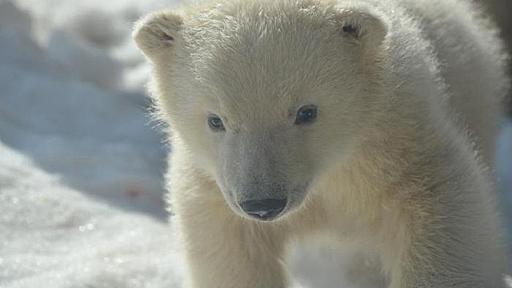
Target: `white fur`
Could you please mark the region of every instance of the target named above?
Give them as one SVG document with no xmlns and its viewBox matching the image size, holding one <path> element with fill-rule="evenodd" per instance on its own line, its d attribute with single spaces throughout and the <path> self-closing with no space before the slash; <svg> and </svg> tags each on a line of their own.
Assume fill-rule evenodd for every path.
<svg viewBox="0 0 512 288">
<path fill-rule="evenodd" d="M 500 113 L 497 105 L 509 87 L 504 72 L 505 59 L 494 29 L 467 2 L 451 0 L 326 1 L 321 0 L 234 0 L 214 2 L 187 8 L 180 12 L 158 12 L 141 21 L 134 34 L 135 40 L 154 66 L 153 93 L 165 121 L 169 122 L 173 151 L 170 162 L 169 183 L 173 219 L 181 234 L 186 251 L 189 270 L 187 288 L 283 288 L 287 282 L 283 261 L 290 241 L 322 237 L 356 245 L 368 254 L 376 256 L 389 287 L 504 287 L 505 256 L 490 176 L 485 167 L 492 162 L 494 139 Z M 243 175 L 246 162 L 268 156 L 292 184 L 311 178 L 304 195 L 289 194 L 297 203 L 287 214 L 273 222 L 264 223 L 246 219 L 236 206 L 236 199 L 244 195 L 237 181 Z M 289 111 L 309 102 L 319 106 L 319 120 L 307 127 L 295 127 L 287 115 Z M 205 120 L 210 112 L 222 115 L 227 131 L 223 134 L 209 131 Z M 255 168 L 248 171 L 269 181 L 274 178 Z M 341 27 L 347 23 L 358 28 L 356 33 L 343 33 Z M 229 168 L 230 162 L 237 163 L 238 170 Z"/>
</svg>

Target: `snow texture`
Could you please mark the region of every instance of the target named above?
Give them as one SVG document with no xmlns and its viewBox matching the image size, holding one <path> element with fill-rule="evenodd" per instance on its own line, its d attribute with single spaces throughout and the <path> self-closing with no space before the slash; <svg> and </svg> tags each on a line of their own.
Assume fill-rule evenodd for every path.
<svg viewBox="0 0 512 288">
<path fill-rule="evenodd" d="M 149 68 L 131 40 L 130 35 L 133 22 L 148 11 L 175 6 L 181 1 L 145 0 L 78 1 L 64 0 L 0 0 L 0 284 L 0 288 L 37 287 L 134 287 L 179 288 L 184 268 L 167 217 L 163 200 L 163 178 L 166 149 L 162 135 L 148 117 L 148 100 L 144 95 L 144 84 L 148 81 Z M 353 256 L 350 250 L 339 253 L 331 250 L 299 247 L 290 259 L 295 286 L 333 288 L 344 283 L 344 287 L 377 287 L 378 280 L 367 276 L 363 282 L 351 282 L 361 271 L 352 269 L 344 260 Z M 498 169 L 503 207 L 512 207 L 512 123 L 508 123 L 502 135 L 498 155 Z M 512 219 L 510 210 L 507 219 Z"/>
<path fill-rule="evenodd" d="M 0 218 L 0 287 L 37 287 L 44 283 L 43 287 L 178 287 L 180 271 L 170 231 L 165 224 L 150 217 L 131 212 L 119 210 L 64 185 L 59 178 L 40 169 L 33 161 L 4 145 L 0 145 L 0 153 L 2 160 L 0 167 L 0 200 L 2 211 Z"/>
</svg>

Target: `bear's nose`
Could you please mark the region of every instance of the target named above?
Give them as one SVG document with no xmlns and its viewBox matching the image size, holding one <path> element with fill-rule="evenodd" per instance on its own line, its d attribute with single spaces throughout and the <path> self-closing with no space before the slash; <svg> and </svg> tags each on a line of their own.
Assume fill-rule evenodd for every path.
<svg viewBox="0 0 512 288">
<path fill-rule="evenodd" d="M 252 200 L 244 201 L 240 203 L 240 207 L 249 215 L 257 219 L 262 220 L 268 221 L 274 219 L 285 207 L 287 202 L 286 199 L 263 199 L 261 200 Z"/>
</svg>

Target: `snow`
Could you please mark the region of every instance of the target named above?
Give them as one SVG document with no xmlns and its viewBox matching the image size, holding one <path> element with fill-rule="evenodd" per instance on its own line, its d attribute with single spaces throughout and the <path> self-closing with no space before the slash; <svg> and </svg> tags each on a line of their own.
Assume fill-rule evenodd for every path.
<svg viewBox="0 0 512 288">
<path fill-rule="evenodd" d="M 182 270 L 164 208 L 162 180 L 166 150 L 161 136 L 147 117 L 148 101 L 143 94 L 148 68 L 130 40 L 132 22 L 148 10 L 161 8 L 164 3 L 132 1 L 96 1 L 19 1 L 0 1 L 0 143 L 0 263 L 0 287 L 137 287 L 178 287 Z"/>
<path fill-rule="evenodd" d="M 169 224 L 163 201 L 163 175 L 167 150 L 162 135 L 148 117 L 148 100 L 143 94 L 150 70 L 130 38 L 131 27 L 138 17 L 151 10 L 176 6 L 181 1 L 145 0 L 76 1 L 64 0 L 0 0 L 0 271 L 0 288 L 31 287 L 156 287 L 179 288 L 184 267 Z M 295 286 L 334 288 L 345 282 L 346 287 L 374 287 L 379 280 L 366 277 L 365 283 L 351 283 L 351 275 L 338 272 L 349 268 L 332 250 L 301 249 L 291 259 Z M 504 206 L 512 207 L 512 123 L 503 132 L 499 152 L 498 173 L 501 179 Z M 348 250 L 341 254 L 350 259 L 353 253 Z"/>
<path fill-rule="evenodd" d="M 22 11 L 11 2 L 0 2 L 0 82 L 2 86 L 0 101 L 0 135 L 3 142 L 29 155 L 45 170 L 62 175 L 66 183 L 77 189 L 89 192 L 119 205 L 124 205 L 126 201 L 120 199 L 126 192 L 133 196 L 130 202 L 136 202 L 136 209 L 147 210 L 161 204 L 162 185 L 160 176 L 164 165 L 164 145 L 156 129 L 151 129 L 147 112 L 147 101 L 142 94 L 143 86 L 135 88 L 123 84 L 125 76 L 145 65 L 143 58 L 137 54 L 130 39 L 131 21 L 112 15 L 112 19 L 121 19 L 114 26 L 125 27 L 116 29 L 127 39 L 120 39 L 117 46 L 100 40 L 107 33 L 112 33 L 98 27 L 99 33 L 96 38 L 90 25 L 81 28 L 83 35 L 74 30 L 72 25 L 62 19 L 63 25 L 47 24 L 49 29 L 37 32 L 35 27 L 42 27 L 47 19 L 61 19 L 59 10 L 67 12 L 72 5 L 65 5 L 59 9 L 51 9 L 52 14 L 47 15 L 39 11 Z M 141 84 L 147 81 L 147 74 L 139 73 L 137 83 Z M 98 17 L 92 17 L 91 21 L 97 21 Z M 83 18 L 77 17 L 77 21 L 83 22 Z M 74 4 L 69 1 L 62 1 L 62 3 Z M 124 51 L 134 50 L 131 54 Z M 146 197 L 137 197 L 142 193 Z"/>
<path fill-rule="evenodd" d="M 117 209 L 67 186 L 57 177 L 41 169 L 30 159 L 2 144 L 0 150 L 2 161 L 0 168 L 0 200 L 2 211 L 0 218 L 0 287 L 36 287 L 44 283 L 44 287 L 177 287 L 181 273 L 172 239 L 172 235 L 166 224 L 151 217 Z"/>
</svg>

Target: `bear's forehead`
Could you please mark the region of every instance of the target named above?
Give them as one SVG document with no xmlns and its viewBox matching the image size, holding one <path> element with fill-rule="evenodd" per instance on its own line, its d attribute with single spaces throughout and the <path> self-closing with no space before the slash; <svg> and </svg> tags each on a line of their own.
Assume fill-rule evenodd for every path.
<svg viewBox="0 0 512 288">
<path fill-rule="evenodd" d="M 244 18 L 257 16 L 260 17 L 266 17 L 279 15 L 280 17 L 287 16 L 294 16 L 298 17 L 306 15 L 306 14 L 318 19 L 323 18 L 334 11 L 337 4 L 335 0 L 216 0 L 207 2 L 202 6 L 197 6 L 192 10 L 187 11 L 192 18 L 214 20 L 222 20 L 226 17 L 239 17 Z"/>
<path fill-rule="evenodd" d="M 246 89 L 259 90 L 271 89 L 276 93 L 277 88 L 290 89 L 290 81 L 296 85 L 303 82 L 311 83 L 315 81 L 305 81 L 304 76 L 321 75 L 322 70 L 334 71 L 332 53 L 336 53 L 339 36 L 336 24 L 336 13 L 333 1 L 259 0 L 233 0 L 219 4 L 214 8 L 206 9 L 190 16 L 184 32 L 192 67 L 200 78 L 213 78 L 212 83 L 230 82 L 233 89 L 239 89 L 242 84 Z M 314 69 L 316 73 L 305 73 Z M 267 94 L 269 91 L 260 91 Z"/>
<path fill-rule="evenodd" d="M 294 0 L 231 0 L 229 1 L 217 1 L 215 5 L 189 13 L 187 24 L 184 32 L 191 43 L 196 48 L 212 45 L 225 45 L 230 38 L 240 41 L 261 39 L 267 36 L 284 37 L 303 32 L 318 33 L 333 25 L 336 21 L 336 10 L 334 1 L 326 0 L 304 0 L 300 1 Z"/>
</svg>

